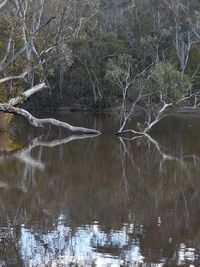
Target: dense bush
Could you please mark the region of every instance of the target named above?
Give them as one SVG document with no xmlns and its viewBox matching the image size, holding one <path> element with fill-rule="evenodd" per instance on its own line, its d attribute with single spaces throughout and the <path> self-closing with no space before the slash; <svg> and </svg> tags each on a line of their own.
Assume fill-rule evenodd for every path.
<svg viewBox="0 0 200 267">
<path fill-rule="evenodd" d="M 191 87 L 191 82 L 187 75 L 183 74 L 179 71 L 172 65 L 168 63 L 164 63 L 162 62 L 157 64 L 151 69 L 149 79 L 149 85 L 151 88 L 151 92 L 158 96 L 159 96 L 161 92 L 163 95 L 171 101 L 176 102 L 184 95 L 185 95 L 190 91 Z"/>
</svg>

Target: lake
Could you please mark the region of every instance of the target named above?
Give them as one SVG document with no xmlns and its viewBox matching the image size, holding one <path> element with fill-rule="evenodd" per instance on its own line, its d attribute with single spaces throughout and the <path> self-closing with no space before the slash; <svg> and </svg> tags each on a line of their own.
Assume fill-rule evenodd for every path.
<svg viewBox="0 0 200 267">
<path fill-rule="evenodd" d="M 65 130 L 52 127 L 45 129 L 35 129 L 27 124 L 24 120 L 17 118 L 10 135 L 6 133 L 0 133 L 0 266 L 54 267 L 75 266 L 96 266 L 100 267 L 117 266 L 125 267 L 132 266 L 200 266 L 200 116 L 182 115 L 164 118 L 151 132 L 152 140 L 141 138 L 133 140 L 119 138 L 113 134 L 118 130 L 118 119 L 113 115 L 64 114 L 54 116 L 75 125 L 95 128 L 101 131 L 101 135 L 93 137 L 70 136 Z M 136 121 L 132 121 L 129 127 L 134 127 Z"/>
</svg>

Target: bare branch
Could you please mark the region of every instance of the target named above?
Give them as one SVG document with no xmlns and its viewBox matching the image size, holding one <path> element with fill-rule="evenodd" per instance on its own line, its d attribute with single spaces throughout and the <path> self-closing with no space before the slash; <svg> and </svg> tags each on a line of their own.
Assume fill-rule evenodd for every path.
<svg viewBox="0 0 200 267">
<path fill-rule="evenodd" d="M 14 106 L 21 103 L 23 100 L 40 91 L 45 88 L 49 88 L 48 87 L 45 83 L 40 83 L 42 84 L 39 84 L 33 87 L 32 88 L 25 91 L 22 96 L 18 96 L 9 100 L 8 104 L 12 106 Z"/>
<path fill-rule="evenodd" d="M 0 9 L 6 4 L 8 0 L 1 0 L 0 3 Z"/>
<path fill-rule="evenodd" d="M 24 79 L 27 74 L 28 74 L 28 70 L 26 71 L 21 74 L 17 76 L 11 76 L 3 78 L 0 79 L 0 83 L 2 83 L 12 80 L 20 79 Z"/>
<path fill-rule="evenodd" d="M 22 116 L 26 118 L 30 124 L 36 127 L 44 127 L 44 125 L 49 124 L 51 124 L 58 127 L 62 127 L 70 131 L 79 133 L 96 134 L 100 134 L 100 132 L 96 130 L 82 127 L 79 127 L 73 126 L 65 122 L 60 121 L 52 118 L 39 119 L 30 114 L 29 112 L 23 109 L 14 107 L 12 105 L 6 104 L 0 104 L 0 110 L 4 112 L 21 115 Z"/>
<path fill-rule="evenodd" d="M 18 50 L 18 53 L 17 51 L 8 62 L 3 64 L 3 66 L 2 64 L 0 70 L 1 72 L 4 68 L 5 69 L 15 61 L 27 48 L 30 42 L 29 40 L 22 48 Z"/>
<path fill-rule="evenodd" d="M 0 65 L 0 71 L 2 69 L 3 65 L 5 62 L 10 51 L 12 39 L 10 36 L 7 46 L 6 51 L 4 55 L 4 58 L 1 60 Z"/>
<path fill-rule="evenodd" d="M 123 122 L 118 132 L 118 133 L 122 132 L 122 131 L 124 128 L 128 120 L 133 113 L 135 108 L 135 107 L 140 100 L 142 96 L 142 94 L 143 88 L 142 88 L 139 93 L 136 99 L 132 104 L 131 108 L 127 115 L 125 115 Z"/>
<path fill-rule="evenodd" d="M 158 112 L 156 117 L 155 120 L 150 123 L 148 123 L 146 128 L 144 129 L 144 133 L 150 132 L 149 131 L 150 129 L 161 120 L 162 117 L 163 119 L 163 114 L 166 109 L 167 108 L 173 105 L 173 103 L 171 103 L 167 104 L 163 99 L 162 94 L 160 94 L 160 99 L 163 104 L 164 104 Z"/>
</svg>

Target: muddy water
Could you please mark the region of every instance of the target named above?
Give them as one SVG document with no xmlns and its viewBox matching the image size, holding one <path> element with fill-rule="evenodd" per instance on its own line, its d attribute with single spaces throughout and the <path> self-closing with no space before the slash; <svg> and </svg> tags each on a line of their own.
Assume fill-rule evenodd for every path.
<svg viewBox="0 0 200 267">
<path fill-rule="evenodd" d="M 0 136 L 0 266 L 86 266 L 196 266 L 200 266 L 200 143 L 199 135 L 200 131 L 200 117 L 184 116 L 174 116 L 163 120 L 154 130 L 151 134 L 152 140 L 143 139 L 131 140 L 121 139 L 112 134 L 117 130 L 118 121 L 114 116 L 106 115 L 97 116 L 89 115 L 64 115 L 59 118 L 77 125 L 97 128 L 102 131 L 102 135 L 92 138 L 80 139 L 76 136 L 70 136 L 64 131 L 51 127 L 47 129 L 37 130 L 31 128 L 22 120 L 17 120 L 17 126 L 10 135 L 3 132 Z"/>
</svg>

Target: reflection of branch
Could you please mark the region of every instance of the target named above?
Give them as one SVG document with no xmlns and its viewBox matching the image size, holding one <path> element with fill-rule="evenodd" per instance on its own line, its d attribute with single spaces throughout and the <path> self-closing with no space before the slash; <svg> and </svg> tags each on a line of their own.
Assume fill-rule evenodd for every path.
<svg viewBox="0 0 200 267">
<path fill-rule="evenodd" d="M 148 134 L 146 133 L 142 134 L 144 135 L 139 135 L 131 137 L 132 138 L 125 137 L 123 136 L 119 137 L 120 141 L 124 139 L 127 140 L 132 141 L 138 139 L 142 140 L 142 138 L 146 138 L 145 140 L 149 141 L 150 143 L 154 145 L 159 154 L 162 159 L 161 161 L 161 165 L 166 161 L 175 161 L 181 164 L 182 167 L 186 167 L 184 161 L 191 159 L 192 159 L 195 165 L 197 161 L 200 161 L 200 157 L 194 154 L 190 155 L 187 155 L 175 156 L 169 153 L 167 153 L 163 150 L 165 150 L 158 141 L 157 141 Z M 136 132 L 133 130 L 127 130 L 127 132 L 131 132 L 130 131 L 138 134 L 138 132 Z M 133 162 L 133 158 L 131 154 L 131 158 L 130 155 L 130 153 L 129 156 L 131 160 L 132 164 Z M 124 132 L 126 132 L 125 130 Z"/>
<path fill-rule="evenodd" d="M 78 140 L 95 137 L 99 135 L 90 134 L 92 135 L 87 134 L 85 135 L 75 135 L 69 136 L 66 138 L 61 139 L 57 139 L 50 141 L 45 141 L 41 140 L 41 137 L 32 139 L 34 140 L 32 140 L 24 147 L 11 152 L 5 153 L 0 157 L 0 161 L 2 161 L 6 159 L 16 158 L 27 164 L 29 164 L 33 167 L 39 168 L 40 169 L 44 169 L 44 164 L 37 160 L 31 157 L 30 154 L 31 150 L 38 146 L 49 147 L 53 147 L 71 142 L 71 141 Z"/>
<path fill-rule="evenodd" d="M 132 141 L 130 140 L 140 139 L 143 137 L 152 144 L 154 145 L 159 154 L 161 158 L 160 165 L 160 169 L 162 169 L 162 166 L 165 161 L 175 161 L 181 165 L 187 172 L 188 170 L 187 166 L 184 161 L 189 159 L 193 159 L 195 165 L 197 161 L 200 161 L 200 157 L 196 155 L 192 154 L 193 155 L 184 155 L 176 156 L 169 153 L 167 153 L 163 150 L 165 150 L 158 141 L 157 141 L 148 134 L 147 133 L 143 133 L 143 135 L 138 135 L 131 138 L 121 137 L 119 138 L 121 142 L 124 139 L 128 139 L 126 140 Z M 132 157 L 131 156 L 131 161 L 133 161 L 132 163 L 134 162 Z M 128 130 L 127 130 L 128 133 L 130 131 Z M 132 132 L 135 130 L 129 130 L 132 131 Z M 136 133 L 138 133 L 137 131 Z"/>
<path fill-rule="evenodd" d="M 178 160 L 178 158 L 170 155 L 171 154 L 166 154 L 163 150 L 162 152 L 161 146 L 155 139 L 150 136 L 150 135 L 147 134 L 145 135 L 152 144 L 154 144 L 157 150 L 164 160 Z"/>
<path fill-rule="evenodd" d="M 31 141 L 29 145 L 29 146 L 32 149 L 38 146 L 49 147 L 53 147 L 64 144 L 68 143 L 75 140 L 79 140 L 83 139 L 90 138 L 98 136 L 98 133 L 97 135 L 91 134 L 92 135 L 87 134 L 85 135 L 72 135 L 66 138 L 61 139 L 57 139 L 50 141 L 43 141 L 39 138 L 36 138 Z"/>
<path fill-rule="evenodd" d="M 123 184 L 124 186 L 124 188 L 127 195 L 129 191 L 129 187 L 127 179 L 126 166 L 126 152 L 127 154 L 126 146 L 123 140 L 123 139 L 120 138 L 120 139 L 122 146 L 120 146 L 121 157 L 122 173 L 121 179 L 122 177 L 121 188 Z"/>
<path fill-rule="evenodd" d="M 132 154 L 128 148 L 126 143 L 124 142 L 123 138 L 119 137 L 120 143 L 121 143 L 120 150 L 121 154 L 122 172 L 122 183 L 120 184 L 124 184 L 124 187 L 126 191 L 126 193 L 128 193 L 130 189 L 130 186 L 128 181 L 127 174 L 126 170 L 127 170 L 126 164 L 127 160 L 125 159 L 129 159 L 131 162 L 132 166 L 136 169 L 138 176 L 142 182 L 143 178 L 141 174 L 141 170 L 137 165 L 134 160 L 134 158 Z"/>
<path fill-rule="evenodd" d="M 124 141 L 120 136 L 119 139 L 123 147 L 124 151 L 124 152 L 128 157 L 131 161 L 132 164 L 136 169 L 139 175 L 140 173 L 140 169 L 136 164 L 133 158 L 133 156 L 128 149 Z"/>
<path fill-rule="evenodd" d="M 154 139 L 149 135 L 147 134 L 146 136 L 151 143 L 154 144 L 158 151 L 160 155 L 161 155 L 164 160 L 174 160 L 182 164 L 183 164 L 184 160 L 189 159 L 191 159 L 191 157 L 194 161 L 195 162 L 200 159 L 197 155 L 192 154 L 192 155 L 183 156 L 183 154 L 181 157 L 173 156 L 169 154 L 166 154 L 162 149 L 160 144 Z"/>
<path fill-rule="evenodd" d="M 193 171 L 197 166 L 197 160 L 200 164 L 200 156 L 193 154 L 184 155 L 182 151 L 178 153 L 170 149 L 167 150 L 165 146 L 163 146 L 156 140 L 146 133 L 142 138 L 138 137 L 137 141 L 142 141 L 142 145 L 144 145 L 144 150 L 139 149 L 139 155 L 141 151 L 141 156 L 146 158 L 141 161 L 143 162 L 138 161 L 138 156 L 137 154 L 136 163 L 140 162 L 137 169 L 142 171 L 137 173 L 142 175 L 140 176 L 143 178 L 155 175 L 154 170 L 157 169 L 158 171 L 158 183 L 159 187 L 155 191 L 156 195 L 153 195 L 155 202 L 155 207 L 159 207 L 159 205 L 163 205 L 162 201 L 165 200 L 164 194 L 166 189 L 166 184 L 165 177 L 170 178 L 174 183 L 175 189 L 175 193 L 174 208 L 175 216 L 180 208 L 179 204 L 180 198 L 183 206 L 182 215 L 180 216 L 184 215 L 184 222 L 187 228 L 190 226 L 191 212 L 190 208 L 192 201 L 194 201 L 195 197 L 199 195 L 199 187 L 194 185 L 191 178 L 193 175 Z M 126 164 L 125 157 L 125 153 L 130 158 L 133 167 L 134 165 L 135 167 L 134 156 L 132 153 L 133 149 L 128 150 L 128 145 L 133 142 L 125 141 L 121 136 L 119 139 L 125 152 L 121 155 L 122 164 Z M 125 189 L 130 187 L 126 175 L 127 166 L 122 166 L 122 177 Z M 137 195 L 139 195 L 139 190 L 135 190 Z M 186 182 L 183 178 L 187 178 L 187 185 Z M 178 177 L 181 180 L 178 184 Z M 138 183 L 142 180 L 140 179 L 142 178 L 138 179 Z M 148 166 L 152 167 L 149 171 Z M 153 159 L 153 163 L 152 165 L 151 159 Z M 148 144 L 149 150 L 146 147 Z M 171 182 L 170 183 L 170 187 L 172 187 Z M 144 186 L 145 182 L 141 185 Z M 147 158 L 148 162 L 145 161 Z M 168 166 L 168 161 L 170 163 Z M 140 200 L 142 197 L 140 195 Z M 139 168 L 141 165 L 141 169 Z"/>
<path fill-rule="evenodd" d="M 33 158 L 30 154 L 28 150 L 27 152 L 20 152 L 16 153 L 15 157 L 19 160 L 26 164 L 27 164 L 33 167 L 34 168 L 40 169 L 43 170 L 44 168 L 44 164 L 38 160 Z"/>
</svg>

